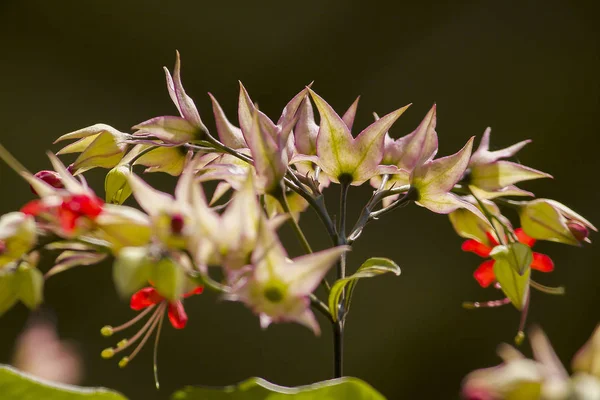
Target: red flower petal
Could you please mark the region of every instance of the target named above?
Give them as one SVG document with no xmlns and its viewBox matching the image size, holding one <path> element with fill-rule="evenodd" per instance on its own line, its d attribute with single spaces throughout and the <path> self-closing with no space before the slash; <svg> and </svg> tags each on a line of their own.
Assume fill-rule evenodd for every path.
<svg viewBox="0 0 600 400">
<path fill-rule="evenodd" d="M 530 268 L 543 272 L 549 272 L 553 271 L 554 267 L 554 263 L 550 257 L 544 254 L 533 252 L 533 260 Z"/>
<path fill-rule="evenodd" d="M 38 216 L 41 212 L 45 211 L 46 208 L 41 200 L 33 200 L 28 203 L 21 208 L 21 212 L 27 215 L 36 216 Z"/>
<path fill-rule="evenodd" d="M 463 251 L 470 252 L 474 253 L 482 257 L 489 257 L 490 251 L 491 253 L 492 248 L 484 244 L 472 239 L 469 239 L 462 244 L 461 248 Z"/>
<path fill-rule="evenodd" d="M 514 231 L 517 238 L 521 243 L 531 247 L 535 244 L 536 240 L 525 233 L 522 228 L 518 228 Z"/>
<path fill-rule="evenodd" d="M 499 245 L 499 243 L 498 241 L 492 232 L 489 231 L 485 233 L 490 243 L 492 248 Z"/>
<path fill-rule="evenodd" d="M 132 309 L 137 311 L 145 308 L 159 303 L 163 301 L 164 299 L 154 288 L 148 287 L 140 290 L 131 296 L 130 306 Z"/>
<path fill-rule="evenodd" d="M 475 271 L 473 275 L 474 277 L 483 288 L 487 287 L 491 284 L 496 280 L 493 270 L 493 268 L 495 261 L 493 260 L 487 260 L 480 264 L 480 265 Z"/>
<path fill-rule="evenodd" d="M 58 215 L 61 227 L 65 232 L 70 233 L 75 229 L 76 222 L 79 217 L 77 214 L 70 210 L 62 208 L 58 210 Z"/>
<path fill-rule="evenodd" d="M 69 210 L 81 216 L 85 216 L 93 219 L 99 215 L 102 211 L 103 202 L 99 199 L 94 196 L 82 195 L 75 195 L 65 199 L 64 200 L 61 208 Z"/>
<path fill-rule="evenodd" d="M 203 286 L 199 286 L 194 289 L 184 294 L 183 297 L 185 298 L 189 297 L 193 295 L 197 295 L 203 293 L 204 288 Z"/>
<path fill-rule="evenodd" d="M 181 301 L 177 301 L 175 302 L 169 303 L 168 314 L 169 319 L 173 327 L 177 329 L 183 329 L 187 325 L 188 317 Z"/>
</svg>

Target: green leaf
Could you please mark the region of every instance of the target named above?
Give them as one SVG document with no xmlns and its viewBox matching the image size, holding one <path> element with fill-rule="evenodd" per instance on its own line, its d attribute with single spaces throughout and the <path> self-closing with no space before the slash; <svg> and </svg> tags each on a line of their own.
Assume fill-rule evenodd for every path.
<svg viewBox="0 0 600 400">
<path fill-rule="evenodd" d="M 16 370 L 11 367 L 5 366 L 0 366 L 0 393 L 2 399 L 19 400 L 127 400 L 121 394 L 100 388 L 85 388 L 48 382 Z"/>
<path fill-rule="evenodd" d="M 493 269 L 496 279 L 500 284 L 502 290 L 512 303 L 518 310 L 522 310 L 525 303 L 525 299 L 528 294 L 529 281 L 531 269 L 527 267 L 523 274 L 519 274 L 506 259 L 500 259 L 495 261 Z"/>
<path fill-rule="evenodd" d="M 336 281 L 332 287 L 329 296 L 328 303 L 329 309 L 335 321 L 339 320 L 339 306 L 340 300 L 345 289 L 347 292 L 345 302 L 345 313 L 349 308 L 353 292 L 358 280 L 362 278 L 369 278 L 388 273 L 392 273 L 398 276 L 401 272 L 400 267 L 392 260 L 385 258 L 374 257 L 367 260 L 361 265 L 355 274 L 343 279 Z"/>
<path fill-rule="evenodd" d="M 296 400 L 331 399 L 366 400 L 386 400 L 383 396 L 368 384 L 356 378 L 347 377 L 338 379 L 321 382 L 310 385 L 293 388 L 284 387 L 272 384 L 260 378 L 251 378 L 237 385 L 216 389 L 196 387 L 188 387 L 173 394 L 170 400 L 203 400 L 207 399 L 214 400 L 279 400 L 292 399 Z"/>
<path fill-rule="evenodd" d="M 15 275 L 15 285 L 18 285 L 18 298 L 30 309 L 34 309 L 41 304 L 43 298 L 44 278 L 42 273 L 36 268 L 28 266 L 27 267 L 24 262 L 17 271 Z"/>
</svg>

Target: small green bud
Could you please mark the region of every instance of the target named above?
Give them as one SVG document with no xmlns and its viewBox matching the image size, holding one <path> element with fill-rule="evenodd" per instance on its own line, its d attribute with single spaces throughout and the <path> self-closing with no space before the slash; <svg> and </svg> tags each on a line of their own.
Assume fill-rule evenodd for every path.
<svg viewBox="0 0 600 400">
<path fill-rule="evenodd" d="M 124 340 L 119 341 L 117 345 L 117 348 L 120 349 L 124 348 L 128 343 L 128 340 L 126 339 L 122 339 Z"/>
<path fill-rule="evenodd" d="M 129 357 L 125 357 L 121 359 L 118 364 L 120 368 L 123 368 L 127 366 L 129 362 Z"/>
<path fill-rule="evenodd" d="M 105 337 L 109 337 L 113 335 L 113 328 L 110 326 L 105 326 L 101 328 L 101 335 Z"/>
<path fill-rule="evenodd" d="M 104 349 L 101 354 L 101 357 L 105 359 L 109 359 L 113 357 L 115 353 L 114 350 L 115 349 L 109 348 L 105 349 Z"/>
<path fill-rule="evenodd" d="M 130 167 L 127 165 L 118 165 L 110 170 L 106 176 L 105 181 L 106 202 L 119 205 L 125 202 L 131 195 L 132 191 L 127 178 L 131 173 Z"/>
</svg>

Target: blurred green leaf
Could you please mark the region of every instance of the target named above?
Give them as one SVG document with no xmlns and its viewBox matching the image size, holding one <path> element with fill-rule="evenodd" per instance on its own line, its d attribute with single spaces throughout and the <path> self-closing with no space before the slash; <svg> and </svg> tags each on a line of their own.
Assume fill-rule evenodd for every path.
<svg viewBox="0 0 600 400">
<path fill-rule="evenodd" d="M 347 290 L 344 307 L 346 313 L 349 309 L 352 296 L 355 287 L 357 283 L 358 279 L 374 277 L 386 273 L 392 273 L 398 276 L 401 272 L 400 267 L 393 261 L 386 258 L 374 257 L 365 261 L 359 268 L 356 273 L 346 278 L 336 281 L 332 287 L 329 296 L 328 303 L 329 309 L 335 321 L 339 319 L 339 304 L 345 288 Z"/>
<path fill-rule="evenodd" d="M 14 400 L 127 400 L 121 394 L 100 388 L 85 388 L 48 382 L 18 371 L 9 366 L 0 366 L 0 398 Z"/>
<path fill-rule="evenodd" d="M 386 400 L 383 396 L 368 384 L 356 378 L 347 377 L 294 388 L 288 388 L 272 384 L 260 378 L 251 378 L 237 385 L 218 389 L 212 388 L 189 387 L 177 392 L 172 396 L 171 400 L 247 400 L 282 400 L 286 399 L 303 400 L 310 400 L 314 399 L 329 400 L 341 399 L 350 400 Z"/>
</svg>

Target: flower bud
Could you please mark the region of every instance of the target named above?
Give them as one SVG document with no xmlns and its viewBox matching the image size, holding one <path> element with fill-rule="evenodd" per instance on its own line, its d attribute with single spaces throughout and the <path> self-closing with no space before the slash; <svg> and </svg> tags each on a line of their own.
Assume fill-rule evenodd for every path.
<svg viewBox="0 0 600 400">
<path fill-rule="evenodd" d="M 588 237 L 590 229 L 596 231 L 596 228 L 587 220 L 564 205 L 556 201 L 548 199 L 537 199 L 524 204 L 520 211 L 521 224 L 526 234 L 536 239 L 553 241 L 578 246 L 584 241 L 589 241 Z"/>
<path fill-rule="evenodd" d="M 37 240 L 36 225 L 33 217 L 27 215 L 20 212 L 14 212 L 4 215 L 0 219 L 0 268 L 7 264 L 20 258 L 32 249 Z"/>
<path fill-rule="evenodd" d="M 589 234 L 589 230 L 586 227 L 586 226 L 581 223 L 577 221 L 568 221 L 567 226 L 575 238 L 580 241 L 583 241 L 588 238 Z"/>
<path fill-rule="evenodd" d="M 129 166 L 125 165 L 118 165 L 109 171 L 106 176 L 105 183 L 106 202 L 108 203 L 121 205 L 132 195 L 132 191 L 127 178 L 131 173 Z"/>
<path fill-rule="evenodd" d="M 64 185 L 58 173 L 54 171 L 44 170 L 36 172 L 35 177 L 43 181 L 51 186 L 55 188 L 60 189 L 64 188 Z M 30 190 L 36 195 L 38 195 L 37 191 L 30 185 Z"/>
</svg>

